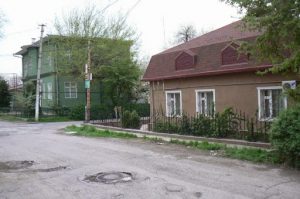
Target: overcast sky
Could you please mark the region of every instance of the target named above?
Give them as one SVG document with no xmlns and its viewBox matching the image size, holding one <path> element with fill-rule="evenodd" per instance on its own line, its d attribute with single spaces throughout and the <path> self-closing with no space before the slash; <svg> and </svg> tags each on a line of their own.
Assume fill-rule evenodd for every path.
<svg viewBox="0 0 300 199">
<path fill-rule="evenodd" d="M 140 35 L 140 57 L 150 57 L 155 54 L 170 46 L 176 31 L 182 24 L 192 24 L 200 32 L 203 30 L 212 30 L 220 27 L 239 19 L 240 15 L 237 13 L 237 9 L 225 4 L 219 0 L 125 0 L 120 0 L 108 9 L 108 14 L 112 15 L 120 12 L 124 13 L 136 5 L 130 13 L 128 20 L 129 24 L 135 27 Z M 13 57 L 13 53 L 19 51 L 22 45 L 30 44 L 32 38 L 38 38 L 40 34 L 39 24 L 43 23 L 48 24 L 44 33 L 55 33 L 52 26 L 55 16 L 60 16 L 63 12 L 67 13 L 71 9 L 78 7 L 84 7 L 89 4 L 93 4 L 101 9 L 110 2 L 116 1 L 114 0 L 43 0 L 28 0 L 24 1 L 16 0 L 1 0 L 0 4 L 0 8 L 7 18 L 7 22 L 4 27 L 4 37 L 0 41 L 0 73 L 16 73 L 21 74 L 21 59 Z"/>
</svg>

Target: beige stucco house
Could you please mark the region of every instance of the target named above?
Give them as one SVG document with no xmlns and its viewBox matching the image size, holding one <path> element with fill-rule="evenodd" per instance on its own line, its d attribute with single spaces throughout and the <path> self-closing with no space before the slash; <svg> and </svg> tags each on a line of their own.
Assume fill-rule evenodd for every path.
<svg viewBox="0 0 300 199">
<path fill-rule="evenodd" d="M 150 82 L 150 100 L 152 113 L 159 111 L 163 112 L 168 116 L 179 116 L 185 113 L 192 115 L 198 113 L 209 115 L 215 112 L 220 112 L 227 108 L 231 107 L 237 110 L 244 112 L 251 117 L 255 115 L 261 120 L 271 120 L 277 116 L 280 111 L 284 109 L 289 105 L 290 101 L 284 94 L 282 85 L 287 84 L 293 87 L 300 78 L 299 76 L 293 75 L 284 76 L 269 74 L 262 76 L 256 75 L 257 71 L 264 70 L 273 66 L 268 63 L 258 63 L 249 55 L 239 53 L 238 48 L 242 41 L 253 41 L 260 33 L 241 30 L 241 20 L 233 23 L 208 33 L 182 44 L 166 50 L 153 56 L 142 80 Z"/>
</svg>

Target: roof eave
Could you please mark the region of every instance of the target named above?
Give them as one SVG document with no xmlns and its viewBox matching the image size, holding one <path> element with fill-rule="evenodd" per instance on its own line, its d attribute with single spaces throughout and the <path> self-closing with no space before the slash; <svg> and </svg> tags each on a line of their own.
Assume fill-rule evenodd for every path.
<svg viewBox="0 0 300 199">
<path fill-rule="evenodd" d="M 258 71 L 266 69 L 272 67 L 272 65 L 265 65 L 261 66 L 251 67 L 243 68 L 225 69 L 224 70 L 210 71 L 196 73 L 192 74 L 178 75 L 174 75 L 157 77 L 143 78 L 142 81 L 157 81 L 175 79 L 186 78 L 193 77 L 206 76 L 210 76 L 226 74 L 234 73 L 249 72 Z"/>
</svg>

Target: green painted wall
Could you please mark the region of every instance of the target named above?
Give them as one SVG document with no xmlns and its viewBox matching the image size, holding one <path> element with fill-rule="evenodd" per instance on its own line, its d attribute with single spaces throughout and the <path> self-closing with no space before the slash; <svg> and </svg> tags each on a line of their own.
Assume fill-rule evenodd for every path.
<svg viewBox="0 0 300 199">
<path fill-rule="evenodd" d="M 81 105 L 85 105 L 86 101 L 86 90 L 84 86 L 84 80 L 76 79 L 73 78 L 75 77 L 60 77 L 58 78 L 59 84 L 59 104 L 63 107 L 69 107 Z M 101 95 L 100 84 L 98 80 L 92 80 L 91 85 L 91 103 L 92 105 L 96 105 L 100 103 L 101 101 Z M 75 98 L 68 98 L 68 94 L 66 94 L 67 91 L 66 86 L 69 82 L 76 83 L 77 93 L 77 97 Z"/>
<path fill-rule="evenodd" d="M 46 107 L 50 108 L 54 106 L 56 104 L 57 100 L 56 86 L 56 82 L 55 79 L 56 79 L 54 74 L 42 77 L 41 78 L 41 85 L 42 89 L 41 98 L 41 107 Z"/>
<path fill-rule="evenodd" d="M 26 54 L 24 54 L 22 59 L 23 69 L 23 79 L 27 79 L 31 77 L 32 76 L 36 76 L 37 72 L 38 54 L 38 49 L 36 48 L 29 48 Z"/>
</svg>

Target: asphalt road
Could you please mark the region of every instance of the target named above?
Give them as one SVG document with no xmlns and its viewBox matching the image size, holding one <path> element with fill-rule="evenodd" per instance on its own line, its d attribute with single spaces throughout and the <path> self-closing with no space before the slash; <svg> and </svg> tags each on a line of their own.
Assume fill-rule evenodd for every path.
<svg viewBox="0 0 300 199">
<path fill-rule="evenodd" d="M 0 198 L 63 198 L 138 199 L 154 199 L 165 198 L 170 199 L 225 198 L 236 199 L 249 198 L 275 198 L 294 199 L 300 198 L 300 172 L 290 169 L 254 164 L 246 162 L 212 156 L 209 152 L 202 152 L 180 146 L 168 144 L 157 144 L 141 140 L 127 140 L 104 138 L 87 138 L 62 134 L 61 128 L 71 123 L 53 123 L 35 124 L 0 122 Z M 90 175 L 99 182 L 90 182 L 84 179 Z M 125 172 L 120 174 L 116 173 L 104 176 L 105 172 Z M 124 181 L 118 182 L 113 180 L 120 179 Z M 92 176 L 100 173 L 99 177 Z"/>
</svg>

